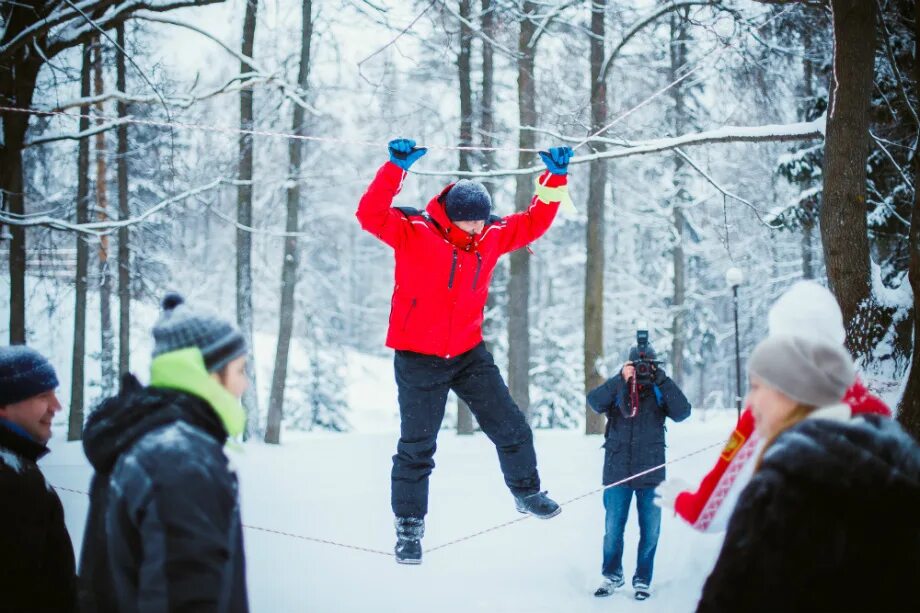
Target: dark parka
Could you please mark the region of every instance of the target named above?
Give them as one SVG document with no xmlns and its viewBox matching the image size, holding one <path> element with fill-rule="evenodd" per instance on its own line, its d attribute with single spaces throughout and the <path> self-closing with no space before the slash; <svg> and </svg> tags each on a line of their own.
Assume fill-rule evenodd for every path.
<svg viewBox="0 0 920 613">
<path fill-rule="evenodd" d="M 174 611 L 248 611 L 244 558 L 236 479 L 223 450 L 228 434 L 216 413 L 204 400 L 183 392 L 142 386 L 129 375 L 119 396 L 104 402 L 91 416 L 85 429 L 84 448 L 96 471 L 91 487 L 91 500 L 80 563 L 80 598 L 82 611 Z"/>
<path fill-rule="evenodd" d="M 704 587 L 697 611 L 793 612 L 920 611 L 920 523 L 920 447 L 892 420 L 872 415 L 845 421 L 809 418 L 781 434 L 766 452 L 761 466 L 743 492 L 730 519 L 720 556 Z"/>
<path fill-rule="evenodd" d="M 45 480 L 36 462 L 49 451 L 46 447 L 0 424 L 0 611 L 74 611 L 76 607 L 76 582 L 73 547 L 65 525 L 62 505 L 57 495 Z"/>
<path fill-rule="evenodd" d="M 677 422 L 687 419 L 691 410 L 691 405 L 679 387 L 659 369 L 655 384 L 660 392 L 657 397 L 651 386 L 641 388 L 639 410 L 635 417 L 624 417 L 630 413 L 628 387 L 620 373 L 590 392 L 587 397 L 587 402 L 592 409 L 607 416 L 607 424 L 604 447 L 605 457 L 603 472 L 603 485 L 610 485 L 665 462 L 665 421 L 668 417 Z M 630 480 L 622 484 L 636 489 L 655 487 L 665 480 L 665 469 L 663 468 Z"/>
</svg>

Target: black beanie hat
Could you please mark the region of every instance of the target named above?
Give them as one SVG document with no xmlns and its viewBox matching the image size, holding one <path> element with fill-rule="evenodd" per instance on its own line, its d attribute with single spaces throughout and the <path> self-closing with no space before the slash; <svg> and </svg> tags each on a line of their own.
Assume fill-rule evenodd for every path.
<svg viewBox="0 0 920 613">
<path fill-rule="evenodd" d="M 451 187 L 446 196 L 445 208 L 450 221 L 485 221 L 489 219 L 492 205 L 490 196 L 484 185 L 475 181 L 462 179 Z"/>
<path fill-rule="evenodd" d="M 55 369 L 45 357 L 36 351 L 26 346 L 15 345 L 11 346 L 0 347 L 0 406 L 5 406 L 17 403 L 57 388 L 59 384 Z"/>
</svg>

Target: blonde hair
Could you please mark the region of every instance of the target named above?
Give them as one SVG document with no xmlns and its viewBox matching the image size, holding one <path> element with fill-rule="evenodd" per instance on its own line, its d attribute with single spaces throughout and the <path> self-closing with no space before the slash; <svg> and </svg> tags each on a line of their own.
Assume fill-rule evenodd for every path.
<svg viewBox="0 0 920 613">
<path fill-rule="evenodd" d="M 792 410 L 782 422 L 776 432 L 767 439 L 757 460 L 755 467 L 755 472 L 760 470 L 765 455 L 769 448 L 773 445 L 777 438 L 787 430 L 805 419 L 810 414 L 815 411 L 818 407 L 799 403 Z"/>
</svg>

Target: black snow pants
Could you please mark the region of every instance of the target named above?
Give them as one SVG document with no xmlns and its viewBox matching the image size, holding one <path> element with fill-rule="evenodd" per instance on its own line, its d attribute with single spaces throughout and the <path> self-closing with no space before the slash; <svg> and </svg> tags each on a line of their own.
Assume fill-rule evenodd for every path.
<svg viewBox="0 0 920 613">
<path fill-rule="evenodd" d="M 537 470 L 532 432 L 522 413 L 512 399 L 490 352 L 482 342 L 468 352 L 451 358 L 445 358 L 406 351 L 396 351 L 394 361 L 401 420 L 401 436 L 393 460 L 391 502 L 395 516 L 423 518 L 427 514 L 428 480 L 433 468 L 437 437 L 445 411 L 448 392 L 452 390 L 467 403 L 483 431 L 495 445 L 506 484 L 514 495 L 526 495 L 539 491 L 540 482 Z"/>
</svg>

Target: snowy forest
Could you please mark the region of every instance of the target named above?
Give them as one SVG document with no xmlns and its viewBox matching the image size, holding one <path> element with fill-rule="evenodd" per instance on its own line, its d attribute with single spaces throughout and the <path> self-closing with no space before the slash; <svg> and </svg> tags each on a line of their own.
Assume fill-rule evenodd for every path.
<svg viewBox="0 0 920 613">
<path fill-rule="evenodd" d="M 575 211 L 562 212 L 544 238 L 502 260 L 492 280 L 484 333 L 515 399 L 534 427 L 603 432 L 603 417 L 585 409 L 585 392 L 617 372 L 642 325 L 669 373 L 697 408 L 736 410 L 738 374 L 744 395 L 745 357 L 766 332 L 768 307 L 796 279 L 815 279 L 831 288 L 845 316 L 849 347 L 868 386 L 888 401 L 910 433 L 920 433 L 920 277 L 920 176 L 915 3 L 907 0 L 411 0 L 0 0 L 0 259 L 9 273 L 0 284 L 0 337 L 35 346 L 52 357 L 59 371 L 69 440 L 78 440 L 92 406 L 117 390 L 120 373 L 146 373 L 160 298 L 170 289 L 237 322 L 250 344 L 247 436 L 278 444 L 288 430 L 351 431 L 356 423 L 346 392 L 351 355 L 391 357 L 384 344 L 393 282 L 393 254 L 355 221 L 356 203 L 386 156 L 389 139 L 408 136 L 430 149 L 405 180 L 397 205 L 421 207 L 446 184 L 466 176 L 486 182 L 499 216 L 527 208 L 541 168 L 537 151 L 565 143 L 576 150 L 568 174 Z M 476 430 L 469 411 L 460 405 L 444 425 L 463 433 Z M 729 268 L 741 270 L 741 280 L 725 281 Z"/>
</svg>

